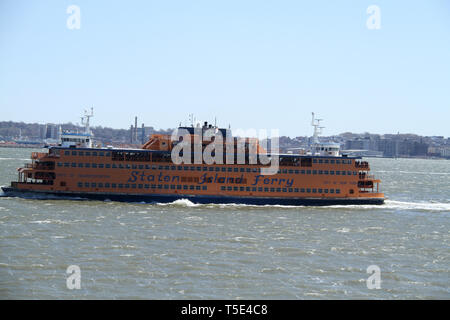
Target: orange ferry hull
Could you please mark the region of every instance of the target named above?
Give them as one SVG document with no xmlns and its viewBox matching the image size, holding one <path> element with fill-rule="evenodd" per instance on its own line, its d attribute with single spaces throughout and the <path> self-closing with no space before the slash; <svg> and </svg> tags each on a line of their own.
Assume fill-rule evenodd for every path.
<svg viewBox="0 0 450 320">
<path fill-rule="evenodd" d="M 196 204 L 228 204 L 265 205 L 311 206 L 349 205 L 380 205 L 384 203 L 384 198 L 377 197 L 373 198 L 311 198 L 301 197 L 297 198 L 271 197 L 233 196 L 196 195 L 182 194 L 122 194 L 100 193 L 61 192 L 36 191 L 22 190 L 10 187 L 1 187 L 6 196 L 13 196 L 27 198 L 38 198 L 91 200 L 110 201 L 133 202 L 156 203 L 168 203 L 182 199 L 186 199 Z"/>
</svg>

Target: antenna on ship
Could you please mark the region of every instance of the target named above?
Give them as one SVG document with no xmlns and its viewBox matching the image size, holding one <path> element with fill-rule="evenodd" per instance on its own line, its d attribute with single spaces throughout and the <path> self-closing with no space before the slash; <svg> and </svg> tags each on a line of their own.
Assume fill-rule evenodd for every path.
<svg viewBox="0 0 450 320">
<path fill-rule="evenodd" d="M 85 133 L 90 133 L 90 126 L 89 128 L 90 122 L 90 118 L 93 117 L 93 107 L 91 107 L 90 115 L 85 109 L 85 114 L 82 118 L 81 116 L 81 122 L 84 126 L 85 124 Z"/>
<path fill-rule="evenodd" d="M 313 111 L 312 113 L 312 122 L 311 124 L 314 128 L 313 140 L 313 144 L 318 144 L 319 142 L 318 136 L 322 133 L 323 126 L 320 126 L 320 121 L 324 120 L 322 119 L 315 119 L 315 115 Z"/>
</svg>

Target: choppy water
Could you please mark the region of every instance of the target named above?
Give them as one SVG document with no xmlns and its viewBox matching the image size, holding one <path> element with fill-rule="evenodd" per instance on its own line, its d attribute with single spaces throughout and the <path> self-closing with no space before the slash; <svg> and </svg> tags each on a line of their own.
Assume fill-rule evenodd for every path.
<svg viewBox="0 0 450 320">
<path fill-rule="evenodd" d="M 369 159 L 373 172 L 383 180 L 382 187 L 389 199 L 384 206 L 351 206 L 303 207 L 224 205 L 196 205 L 183 200 L 168 204 L 150 204 L 63 200 L 40 200 L 0 197 L 0 299 L 70 299 L 75 298 L 104 299 L 370 299 L 450 299 L 450 293 L 450 161 L 405 159 Z M 0 149 L 0 186 L 16 179 L 16 170 L 29 156 L 31 149 Z M 66 283 L 68 265 L 78 265 L 81 271 L 81 289 L 68 290 Z M 366 284 L 369 265 L 377 265 L 381 271 L 381 288 L 369 290 Z"/>
</svg>

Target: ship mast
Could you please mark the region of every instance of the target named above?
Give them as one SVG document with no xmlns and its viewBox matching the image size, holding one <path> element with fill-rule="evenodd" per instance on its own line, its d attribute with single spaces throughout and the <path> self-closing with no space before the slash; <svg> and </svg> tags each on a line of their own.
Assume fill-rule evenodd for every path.
<svg viewBox="0 0 450 320">
<path fill-rule="evenodd" d="M 84 133 L 88 134 L 92 133 L 90 131 L 90 126 L 89 128 L 90 122 L 90 118 L 93 117 L 93 107 L 91 107 L 90 115 L 85 109 L 85 113 L 84 117 L 81 117 L 81 122 L 85 127 L 85 131 Z"/>
<path fill-rule="evenodd" d="M 324 120 L 322 119 L 315 119 L 315 116 L 313 111 L 312 114 L 312 120 L 311 124 L 314 128 L 313 141 L 313 145 L 320 144 L 318 136 L 322 133 L 322 129 L 325 127 L 320 126 L 320 121 Z"/>
</svg>

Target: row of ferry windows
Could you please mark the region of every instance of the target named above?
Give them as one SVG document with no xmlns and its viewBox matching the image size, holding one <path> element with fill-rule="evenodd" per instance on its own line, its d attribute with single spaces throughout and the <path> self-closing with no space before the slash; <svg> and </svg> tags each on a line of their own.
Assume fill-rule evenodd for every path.
<svg viewBox="0 0 450 320">
<path fill-rule="evenodd" d="M 111 152 L 95 151 L 67 151 L 67 149 L 64 153 L 65 155 L 80 156 L 104 156 L 109 157 L 111 156 Z M 353 160 L 345 159 L 326 159 L 314 158 L 312 159 L 313 163 L 326 164 L 351 164 Z"/>
<path fill-rule="evenodd" d="M 78 188 L 93 188 L 132 189 L 162 189 L 169 190 L 167 189 L 176 190 L 207 190 L 207 186 L 191 185 L 179 185 L 157 184 L 122 184 L 110 183 L 82 182 L 78 182 Z M 221 186 L 221 191 L 236 191 L 259 192 L 269 192 L 308 193 L 331 194 L 340 194 L 340 189 L 333 189 L 311 188 L 284 188 L 250 187 L 239 187 Z"/>
<path fill-rule="evenodd" d="M 324 194 L 322 193 L 329 194 L 340 194 L 340 189 L 333 189 L 311 188 L 271 188 L 263 187 L 237 187 L 225 186 L 221 186 L 221 190 L 224 191 L 241 191 L 264 192 L 286 192 L 293 193 L 291 192 L 298 193 L 317 193 Z"/>
<path fill-rule="evenodd" d="M 94 151 L 66 151 L 68 150 L 64 151 L 64 155 L 69 156 L 69 155 L 76 156 L 104 156 L 109 157 L 111 156 L 111 152 L 107 151 L 109 152 L 98 151 L 100 152 Z"/>
<path fill-rule="evenodd" d="M 193 166 L 189 167 L 185 166 L 170 166 L 142 165 L 118 164 L 76 163 L 67 163 L 58 162 L 58 167 L 87 168 L 108 168 L 131 169 L 164 170 L 196 171 L 223 172 L 250 172 L 259 173 L 261 172 L 261 168 L 216 167 L 197 167 Z M 284 169 L 280 169 L 277 173 L 291 174 L 336 175 L 357 175 L 357 171 L 321 170 L 304 170 Z"/>
<path fill-rule="evenodd" d="M 78 188 L 95 188 L 130 189 L 161 189 L 184 190 L 207 190 L 207 185 L 202 186 L 198 185 L 172 185 L 164 184 L 166 185 L 158 184 L 159 185 L 153 184 L 124 184 L 110 183 L 82 182 L 78 182 Z"/>
</svg>

